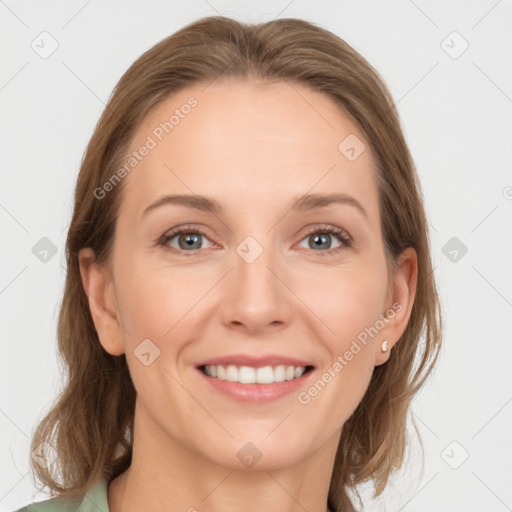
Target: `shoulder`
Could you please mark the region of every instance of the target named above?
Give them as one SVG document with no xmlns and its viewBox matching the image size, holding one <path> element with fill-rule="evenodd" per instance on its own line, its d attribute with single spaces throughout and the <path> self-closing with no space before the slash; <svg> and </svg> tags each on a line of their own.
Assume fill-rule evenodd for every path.
<svg viewBox="0 0 512 512">
<path fill-rule="evenodd" d="M 81 502 L 80 500 L 74 501 L 67 499 L 63 497 L 55 497 L 42 501 L 33 503 L 25 506 L 15 511 L 16 512 L 78 512 Z"/>
<path fill-rule="evenodd" d="M 78 499 L 74 500 L 67 497 L 60 496 L 33 503 L 25 506 L 13 512 L 109 512 L 107 496 L 107 483 L 105 479 L 102 479 L 84 495 L 84 499 Z"/>
</svg>

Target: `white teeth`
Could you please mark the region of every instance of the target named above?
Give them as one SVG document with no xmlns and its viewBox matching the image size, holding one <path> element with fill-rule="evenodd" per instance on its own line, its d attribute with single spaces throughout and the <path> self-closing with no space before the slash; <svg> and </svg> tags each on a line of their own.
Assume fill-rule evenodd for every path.
<svg viewBox="0 0 512 512">
<path fill-rule="evenodd" d="M 290 380 L 301 377 L 304 374 L 306 367 L 299 367 L 280 365 L 274 367 L 270 366 L 255 368 L 247 366 L 238 367 L 234 365 L 222 366 L 224 365 L 206 365 L 204 371 L 208 376 L 231 382 L 238 382 L 244 384 L 250 384 L 254 383 L 263 384 L 271 384 L 275 382 L 282 382 L 286 380 Z"/>
<path fill-rule="evenodd" d="M 266 367 L 261 367 L 256 370 L 256 383 L 261 384 L 269 384 L 274 382 L 274 372 L 272 367 L 270 366 L 264 366 Z"/>
<path fill-rule="evenodd" d="M 248 366 L 243 366 L 239 368 L 238 373 L 238 379 L 240 383 L 255 383 L 256 381 L 256 372 L 255 368 L 247 367 Z"/>
<path fill-rule="evenodd" d="M 286 380 L 285 366 L 284 365 L 280 365 L 274 368 L 274 378 L 276 382 L 281 382 L 285 380 Z"/>
<path fill-rule="evenodd" d="M 229 365 L 226 370 L 226 380 L 232 382 L 237 382 L 238 380 L 238 369 L 233 365 Z"/>
</svg>

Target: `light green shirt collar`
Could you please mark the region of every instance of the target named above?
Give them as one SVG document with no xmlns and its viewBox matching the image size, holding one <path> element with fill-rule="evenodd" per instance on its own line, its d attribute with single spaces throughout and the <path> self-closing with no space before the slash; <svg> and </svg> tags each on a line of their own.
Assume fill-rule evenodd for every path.
<svg viewBox="0 0 512 512">
<path fill-rule="evenodd" d="M 110 512 L 108 505 L 107 494 L 107 482 L 105 479 L 101 479 L 98 483 L 87 492 L 79 507 L 78 512 Z"/>
</svg>

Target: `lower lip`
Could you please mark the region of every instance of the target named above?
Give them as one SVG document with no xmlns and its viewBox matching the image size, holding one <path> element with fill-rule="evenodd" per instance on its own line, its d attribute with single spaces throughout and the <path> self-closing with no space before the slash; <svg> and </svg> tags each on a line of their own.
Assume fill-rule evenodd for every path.
<svg viewBox="0 0 512 512">
<path fill-rule="evenodd" d="M 208 376 L 200 370 L 197 370 L 210 385 L 216 390 L 234 399 L 244 402 L 267 402 L 278 399 L 300 389 L 304 384 L 305 379 L 313 372 L 309 371 L 300 377 L 287 381 L 277 382 L 270 384 L 244 384 L 237 382 L 232 382 Z"/>
</svg>

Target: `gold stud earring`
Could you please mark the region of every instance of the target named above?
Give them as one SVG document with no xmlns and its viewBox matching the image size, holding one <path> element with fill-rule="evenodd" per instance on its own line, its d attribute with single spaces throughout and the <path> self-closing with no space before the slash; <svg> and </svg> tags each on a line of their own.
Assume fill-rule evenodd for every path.
<svg viewBox="0 0 512 512">
<path fill-rule="evenodd" d="M 388 347 L 388 341 L 387 340 L 383 341 L 383 342 L 381 346 L 382 351 L 385 352 L 387 351 Z"/>
</svg>

